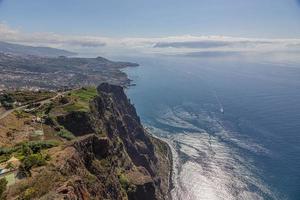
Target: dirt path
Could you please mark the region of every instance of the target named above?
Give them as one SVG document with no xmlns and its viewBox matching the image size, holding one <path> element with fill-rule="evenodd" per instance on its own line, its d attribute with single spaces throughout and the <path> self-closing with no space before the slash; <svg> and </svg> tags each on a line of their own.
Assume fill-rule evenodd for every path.
<svg viewBox="0 0 300 200">
<path fill-rule="evenodd" d="M 21 110 L 27 107 L 30 104 L 27 104 L 22 106 L 9 110 L 8 110 L 0 114 L 0 120 L 4 118 L 13 112 L 17 110 Z M 51 101 L 52 100 L 53 100 L 62 95 L 66 93 L 64 92 L 62 93 L 57 93 L 57 95 L 51 98 L 40 101 L 34 102 L 37 103 L 41 103 L 39 104 L 43 105 L 47 103 L 50 103 Z"/>
</svg>

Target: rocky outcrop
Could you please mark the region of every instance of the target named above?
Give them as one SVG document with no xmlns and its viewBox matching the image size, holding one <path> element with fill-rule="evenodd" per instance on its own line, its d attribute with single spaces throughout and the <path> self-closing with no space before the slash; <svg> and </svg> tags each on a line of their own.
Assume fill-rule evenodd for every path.
<svg viewBox="0 0 300 200">
<path fill-rule="evenodd" d="M 171 166 L 170 151 L 167 145 L 163 142 L 155 138 L 150 137 L 145 131 L 141 124 L 138 116 L 134 107 L 129 101 L 121 87 L 107 84 L 102 84 L 97 88 L 99 95 L 91 101 L 89 113 L 74 113 L 63 117 L 59 120 L 62 125 L 78 137 L 76 139 L 56 148 L 50 149 L 48 153 L 52 158 L 48 165 L 43 167 L 34 169 L 31 178 L 24 180 L 20 183 L 9 189 L 7 197 L 24 197 L 25 194 L 27 199 L 66 199 L 73 200 L 103 199 L 120 200 L 124 199 L 135 200 L 164 200 L 169 199 L 169 182 Z"/>
<path fill-rule="evenodd" d="M 94 99 L 91 105 L 92 116 L 96 130 L 108 136 L 111 141 L 116 141 L 121 140 L 123 145 L 122 147 L 126 153 L 133 167 L 126 172 L 129 180 L 132 179 L 130 182 L 136 186 L 136 191 L 129 194 L 129 199 L 141 199 L 141 197 L 152 199 L 167 199 L 168 187 L 168 180 L 161 180 L 163 179 L 167 179 L 170 171 L 170 162 L 164 163 L 168 169 L 165 175 L 159 173 L 162 171 L 163 165 L 161 165 L 161 157 L 165 157 L 168 161 L 168 152 L 160 152 L 144 129 L 137 114 L 135 107 L 130 102 L 124 92 L 122 87 L 104 83 L 97 88 L 99 96 Z M 142 175 L 145 176 L 144 182 L 142 181 L 136 183 L 135 178 Z M 162 146 L 167 144 L 165 144 L 160 141 Z M 138 170 L 134 170 L 134 168 L 138 168 Z"/>
<path fill-rule="evenodd" d="M 68 130 L 74 134 L 76 136 L 81 136 L 93 133 L 94 132 L 93 128 L 91 124 L 90 117 L 88 113 L 81 111 L 73 111 L 65 115 L 57 116 L 57 120 L 59 124 L 63 126 Z"/>
<path fill-rule="evenodd" d="M 133 105 L 129 101 L 126 96 L 121 87 L 107 84 L 104 83 L 98 87 L 99 96 L 95 98 L 92 104 L 93 107 L 92 112 L 93 116 L 96 122 L 100 122 L 100 124 L 96 124 L 96 127 L 100 128 L 100 131 L 106 133 L 109 137 L 113 139 L 117 137 L 121 138 L 130 157 L 134 164 L 138 166 L 142 166 L 146 168 L 151 175 L 155 175 L 155 163 L 158 161 L 154 154 L 154 147 L 149 138 L 146 134 L 140 122 L 140 120 Z"/>
</svg>

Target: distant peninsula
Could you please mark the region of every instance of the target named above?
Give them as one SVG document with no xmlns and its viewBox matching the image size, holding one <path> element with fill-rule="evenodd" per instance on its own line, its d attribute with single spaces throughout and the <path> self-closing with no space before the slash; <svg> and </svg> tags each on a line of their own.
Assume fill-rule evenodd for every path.
<svg viewBox="0 0 300 200">
<path fill-rule="evenodd" d="M 72 58 L 63 56 L 55 57 L 42 57 L 31 55 L 17 55 L 6 53 L 0 53 L 0 90 L 12 90 L 16 89 L 37 90 L 58 90 L 64 88 L 77 88 L 83 86 L 95 86 L 105 82 L 117 85 L 126 86 L 130 85 L 130 81 L 126 74 L 120 70 L 127 67 L 139 66 L 135 63 L 123 62 L 117 62 L 111 61 L 102 57 L 92 58 Z"/>
<path fill-rule="evenodd" d="M 49 57 L 68 56 L 73 56 L 77 55 L 77 53 L 71 52 L 66 50 L 48 47 L 34 46 L 30 46 L 12 43 L 11 43 L 0 41 L 0 52 L 3 53 L 7 53 L 15 55 L 32 55 L 44 57 Z"/>
</svg>

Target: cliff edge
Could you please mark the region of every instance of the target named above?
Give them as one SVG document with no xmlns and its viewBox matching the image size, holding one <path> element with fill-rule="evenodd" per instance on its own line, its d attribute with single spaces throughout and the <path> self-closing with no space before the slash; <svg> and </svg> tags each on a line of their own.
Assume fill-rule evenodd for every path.
<svg viewBox="0 0 300 200">
<path fill-rule="evenodd" d="M 5 193 L 6 199 L 61 199 L 78 200 L 103 199 L 120 200 L 124 199 L 135 200 L 164 200 L 169 199 L 169 183 L 171 167 L 170 151 L 168 146 L 163 142 L 148 135 L 145 131 L 142 125 L 134 107 L 126 96 L 122 87 L 104 83 L 97 87 L 98 95 L 91 100 L 89 104 L 89 109 L 85 111 L 74 111 L 65 113 L 57 117 L 57 122 L 67 130 L 73 134 L 75 138 L 56 147 L 45 150 L 47 155 L 51 157 L 46 165 L 31 169 L 30 176 L 21 180 L 13 186 L 9 187 Z"/>
</svg>

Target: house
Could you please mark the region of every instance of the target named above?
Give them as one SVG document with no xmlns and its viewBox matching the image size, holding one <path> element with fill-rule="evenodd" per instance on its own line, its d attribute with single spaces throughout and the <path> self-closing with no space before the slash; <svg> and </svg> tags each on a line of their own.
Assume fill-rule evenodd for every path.
<svg viewBox="0 0 300 200">
<path fill-rule="evenodd" d="M 13 156 L 13 157 L 9 159 L 9 160 L 5 162 L 0 165 L 0 174 L 8 173 L 8 172 L 18 169 L 21 163 L 19 159 L 18 159 Z"/>
<path fill-rule="evenodd" d="M 10 171 L 8 169 L 2 168 L 0 166 L 0 178 L 1 176 L 2 175 L 8 173 Z"/>
<path fill-rule="evenodd" d="M 40 117 L 37 116 L 37 117 L 34 116 L 31 120 L 32 122 L 39 123 L 44 123 L 44 119 Z"/>
<path fill-rule="evenodd" d="M 8 182 L 8 186 L 15 184 L 17 180 L 17 177 L 18 169 L 21 163 L 19 159 L 18 159 L 13 156 L 12 158 L 11 158 L 6 162 L 1 165 L 0 166 L 0 178 L 5 178 Z"/>
<path fill-rule="evenodd" d="M 6 162 L 7 166 L 10 166 L 14 169 L 18 169 L 21 163 L 19 159 L 18 159 L 13 156 L 12 158 L 11 158 Z"/>
</svg>

